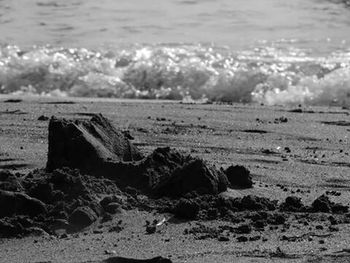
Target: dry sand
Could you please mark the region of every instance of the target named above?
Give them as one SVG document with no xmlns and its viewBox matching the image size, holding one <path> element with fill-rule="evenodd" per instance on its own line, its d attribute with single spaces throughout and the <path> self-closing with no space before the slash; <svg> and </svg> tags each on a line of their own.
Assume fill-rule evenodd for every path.
<svg viewBox="0 0 350 263">
<path fill-rule="evenodd" d="M 333 107 L 294 108 L 236 104 L 230 105 L 207 105 L 187 104 L 171 101 L 145 101 L 97 99 L 73 99 L 23 98 L 18 102 L 5 102 L 9 97 L 2 97 L 0 105 L 0 168 L 23 173 L 46 166 L 48 120 L 38 121 L 40 115 L 70 118 L 88 118 L 93 113 L 101 113 L 112 121 L 115 126 L 128 131 L 135 138 L 134 143 L 146 155 L 159 146 L 170 146 L 224 168 L 232 164 L 245 165 L 251 172 L 255 183 L 254 188 L 245 190 L 230 190 L 224 195 L 239 196 L 252 194 L 282 201 L 289 195 L 299 196 L 307 204 L 327 191 L 337 191 L 329 196 L 331 200 L 349 205 L 350 170 L 349 143 L 350 110 Z M 350 224 L 338 224 L 339 231 L 329 232 L 327 214 L 324 221 L 309 222 L 309 225 L 293 224 L 294 220 L 288 221 L 292 226 L 288 229 L 278 228 L 262 232 L 254 231 L 249 236 L 261 235 L 261 240 L 239 243 L 234 236 L 228 242 L 220 242 L 216 239 L 197 240 L 193 235 L 184 235 L 184 230 L 199 223 L 209 226 L 228 225 L 228 222 L 213 221 L 197 222 L 169 222 L 152 235 L 145 235 L 145 220 L 161 219 L 170 215 L 153 214 L 134 210 L 118 214 L 113 221 L 123 220 L 124 229 L 118 233 L 104 231 L 109 225 L 94 226 L 81 233 L 62 238 L 50 236 L 0 240 L 0 262 L 97 262 L 112 255 L 139 258 L 148 258 L 159 255 L 170 258 L 175 262 L 350 262 Z M 283 236 L 292 237 L 298 236 L 297 241 L 281 240 Z M 324 229 L 316 229 L 316 225 L 322 225 Z"/>
</svg>

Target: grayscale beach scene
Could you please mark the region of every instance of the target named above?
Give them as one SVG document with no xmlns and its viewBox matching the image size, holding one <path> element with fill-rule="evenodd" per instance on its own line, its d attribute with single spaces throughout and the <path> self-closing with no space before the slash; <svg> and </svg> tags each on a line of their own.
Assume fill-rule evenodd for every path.
<svg viewBox="0 0 350 263">
<path fill-rule="evenodd" d="M 350 262 L 350 132 L 350 2 L 346 0 L 299 0 L 291 1 L 269 0 L 99 0 L 0 0 L 0 262 L 61 263 L 121 263 L 144 262 L 154 263 L 257 262 Z"/>
</svg>

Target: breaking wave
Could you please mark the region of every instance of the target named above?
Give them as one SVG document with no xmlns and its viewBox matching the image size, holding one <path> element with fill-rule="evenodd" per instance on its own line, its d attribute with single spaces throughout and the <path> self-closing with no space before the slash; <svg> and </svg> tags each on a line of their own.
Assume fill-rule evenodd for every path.
<svg viewBox="0 0 350 263">
<path fill-rule="evenodd" d="M 153 99 L 198 100 L 231 102 L 262 103 L 269 105 L 308 104 L 309 105 L 348 105 L 350 101 L 350 49 L 338 51 L 323 56 L 314 56 L 306 50 L 289 47 L 283 48 L 271 46 L 258 47 L 237 52 L 232 51 L 228 48 L 209 45 L 168 44 L 170 45 L 137 45 L 130 47 L 111 48 L 97 51 L 80 48 L 61 48 L 48 46 L 34 47 L 25 50 L 13 45 L 0 45 L 0 94 L 82 97 L 146 98 Z"/>
</svg>

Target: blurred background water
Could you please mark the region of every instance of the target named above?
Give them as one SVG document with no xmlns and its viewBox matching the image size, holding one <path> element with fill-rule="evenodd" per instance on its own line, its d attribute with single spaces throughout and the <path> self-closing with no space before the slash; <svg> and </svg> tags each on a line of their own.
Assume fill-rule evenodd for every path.
<svg viewBox="0 0 350 263">
<path fill-rule="evenodd" d="M 347 105 L 350 92 L 350 0 L 296 0 L 292 1 L 272 0 L 132 0 L 125 1 L 107 0 L 67 0 L 63 1 L 37 0 L 0 0 L 0 93 L 57 96 L 112 97 L 226 101 L 245 102 L 256 102 L 268 104 L 292 104 Z"/>
</svg>

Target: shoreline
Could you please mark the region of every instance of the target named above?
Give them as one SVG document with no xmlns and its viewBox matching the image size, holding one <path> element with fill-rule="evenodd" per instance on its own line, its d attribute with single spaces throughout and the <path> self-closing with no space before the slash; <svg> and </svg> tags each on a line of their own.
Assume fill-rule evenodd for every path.
<svg viewBox="0 0 350 263">
<path fill-rule="evenodd" d="M 89 118 L 91 113 L 101 113 L 111 120 L 115 126 L 123 130 L 128 130 L 134 138 L 133 142 L 144 154 L 148 154 L 157 147 L 169 146 L 203 159 L 209 163 L 224 167 L 234 164 L 243 165 L 251 171 L 255 183 L 254 188 L 247 190 L 229 190 L 226 194 L 232 196 L 243 196 L 249 194 L 273 198 L 282 201 L 289 195 L 297 195 L 307 204 L 327 191 L 338 191 L 341 196 L 330 196 L 332 201 L 348 205 L 350 182 L 347 177 L 350 167 L 348 130 L 347 128 L 349 111 L 338 107 L 311 107 L 290 113 L 291 108 L 241 104 L 226 105 L 206 104 L 181 104 L 175 101 L 152 101 L 103 99 L 49 98 L 25 98 L 21 101 L 13 103 L 3 103 L 14 96 L 5 97 L 0 96 L 1 134 L 0 168 L 22 173 L 45 166 L 47 151 L 47 130 L 48 120 L 38 121 L 39 116 L 51 117 L 53 115 L 69 119 L 76 118 Z M 193 225 L 197 222 L 166 225 L 163 233 L 153 235 L 144 235 L 143 220 L 151 215 L 138 211 L 128 211 L 119 216 L 125 220 L 135 217 L 136 222 L 128 224 L 124 231 L 116 236 L 120 240 L 115 249 L 111 246 L 116 235 L 103 233 L 91 233 L 60 239 L 51 237 L 29 238 L 0 241 L 0 251 L 6 251 L 0 257 L 16 263 L 19 258 L 26 258 L 32 262 L 48 261 L 57 262 L 86 262 L 107 257 L 104 250 L 115 250 L 125 256 L 131 256 L 134 251 L 124 249 L 139 247 L 144 250 L 135 256 L 139 258 L 161 255 L 172 255 L 173 262 L 214 262 L 219 258 L 224 262 L 229 262 L 233 259 L 244 263 L 262 259 L 258 262 L 280 262 L 284 260 L 291 262 L 303 262 L 307 258 L 321 254 L 326 261 L 331 259 L 327 255 L 347 248 L 349 225 L 341 225 L 341 231 L 334 233 L 325 244 L 318 244 L 319 239 L 298 243 L 279 240 L 281 236 L 305 232 L 307 228 L 283 233 L 281 229 L 267 233 L 269 242 L 257 241 L 240 244 L 233 240 L 226 243 L 210 240 L 199 241 L 181 234 L 188 225 Z M 279 247 L 289 255 L 298 255 L 293 259 L 283 259 L 270 256 Z M 108 242 L 106 246 L 102 250 L 98 242 Z M 169 236 L 170 242 L 162 240 L 163 236 Z M 207 224 L 220 224 L 223 222 L 203 222 Z M 18 252 L 19 246 L 28 248 Z M 161 219 L 160 213 L 153 216 Z M 327 249 L 319 252 L 320 247 Z M 255 251 L 256 246 L 260 252 Z"/>
</svg>

